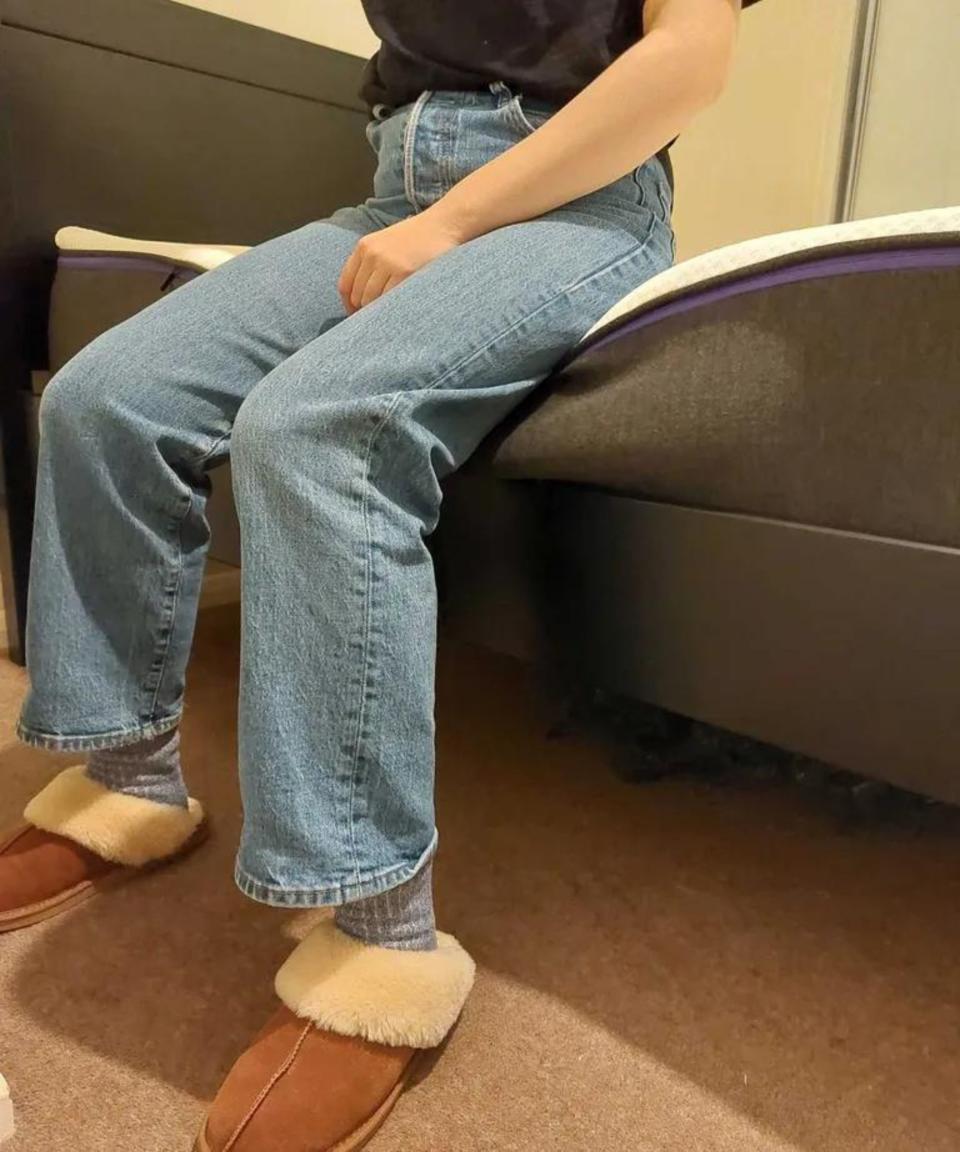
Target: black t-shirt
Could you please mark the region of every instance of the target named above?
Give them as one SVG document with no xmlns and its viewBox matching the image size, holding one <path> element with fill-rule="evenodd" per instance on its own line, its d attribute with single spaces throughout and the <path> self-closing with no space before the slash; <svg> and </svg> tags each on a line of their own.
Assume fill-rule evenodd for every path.
<svg viewBox="0 0 960 1152">
<path fill-rule="evenodd" d="M 422 90 L 479 90 L 497 79 L 532 98 L 559 104 L 569 101 L 642 36 L 642 0 L 361 0 L 372 28 L 382 42 L 379 50 L 367 65 L 360 94 L 370 107 L 380 103 L 394 107 L 414 101 Z"/>
</svg>

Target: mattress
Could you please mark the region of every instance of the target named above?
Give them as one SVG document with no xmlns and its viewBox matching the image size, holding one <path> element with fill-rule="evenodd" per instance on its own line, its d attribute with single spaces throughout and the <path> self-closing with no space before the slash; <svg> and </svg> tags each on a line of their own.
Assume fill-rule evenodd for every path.
<svg viewBox="0 0 960 1152">
<path fill-rule="evenodd" d="M 679 264 L 626 294 L 586 335 L 532 400 L 486 442 L 467 467 L 487 469 L 504 478 L 567 481 L 695 507 L 737 512 L 952 547 L 960 544 L 960 207 L 948 207 L 785 233 L 732 245 Z M 59 260 L 51 301 L 49 362 L 54 370 L 96 334 L 243 249 L 133 240 L 71 227 L 58 233 Z"/>
<path fill-rule="evenodd" d="M 566 481 L 698 508 L 738 513 L 950 547 L 960 547 L 960 208 L 953 207 L 784 234 L 735 245 L 676 266 L 631 292 L 598 323 L 529 403 L 485 444 L 473 467 L 491 467 L 503 478 Z"/>
</svg>

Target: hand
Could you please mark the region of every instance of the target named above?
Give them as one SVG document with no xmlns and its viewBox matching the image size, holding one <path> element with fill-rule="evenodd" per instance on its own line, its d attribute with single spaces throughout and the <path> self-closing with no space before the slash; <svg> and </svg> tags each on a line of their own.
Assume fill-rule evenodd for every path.
<svg viewBox="0 0 960 1152">
<path fill-rule="evenodd" d="M 338 290 L 349 315 L 385 293 L 441 254 L 461 244 L 464 238 L 454 226 L 437 213 L 428 210 L 360 238 L 342 271 L 338 283 Z"/>
</svg>

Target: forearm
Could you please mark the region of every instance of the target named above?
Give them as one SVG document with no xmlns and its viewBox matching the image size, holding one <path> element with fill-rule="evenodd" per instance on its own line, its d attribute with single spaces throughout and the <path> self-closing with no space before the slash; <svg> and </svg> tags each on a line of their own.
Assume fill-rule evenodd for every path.
<svg viewBox="0 0 960 1152">
<path fill-rule="evenodd" d="M 617 180 L 653 155 L 684 130 L 697 113 L 713 101 L 724 87 L 735 35 L 740 0 L 667 0 L 672 19 L 666 19 L 529 137 L 464 179 L 430 210 L 465 241 L 510 223 L 535 217 Z"/>
</svg>

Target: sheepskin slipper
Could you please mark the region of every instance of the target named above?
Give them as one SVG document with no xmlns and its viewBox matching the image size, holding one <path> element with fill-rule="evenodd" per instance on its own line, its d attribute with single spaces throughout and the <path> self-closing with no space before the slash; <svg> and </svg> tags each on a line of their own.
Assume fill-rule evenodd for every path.
<svg viewBox="0 0 960 1152">
<path fill-rule="evenodd" d="M 339 931 L 331 920 L 323 922 L 300 944 L 278 973 L 275 988 L 283 1004 L 229 1073 L 208 1113 L 193 1152 L 356 1152 L 373 1137 L 429 1053 L 442 1043 L 460 1014 L 473 983 L 474 962 L 453 937 L 438 933 L 438 949 L 429 952 L 403 951 L 366 945 Z"/>
<path fill-rule="evenodd" d="M 0 841 L 0 933 L 30 926 L 66 911 L 108 888 L 187 853 L 207 836 L 207 827 L 201 806 L 192 799 L 187 809 L 110 791 L 86 776 L 81 765 L 61 772 L 26 806 L 24 822 Z"/>
</svg>

